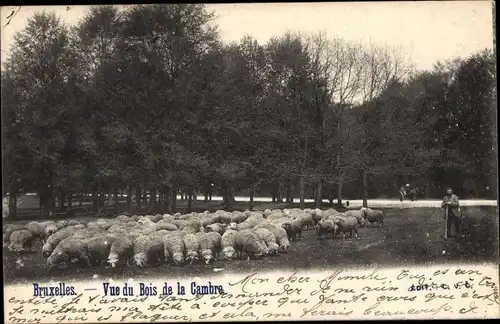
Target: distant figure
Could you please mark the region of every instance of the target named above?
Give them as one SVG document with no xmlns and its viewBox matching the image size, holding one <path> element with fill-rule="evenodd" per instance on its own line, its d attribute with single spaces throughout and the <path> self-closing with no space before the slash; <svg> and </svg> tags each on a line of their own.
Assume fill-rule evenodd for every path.
<svg viewBox="0 0 500 324">
<path fill-rule="evenodd" d="M 411 188 L 408 193 L 407 195 L 409 196 L 412 202 L 416 200 L 417 192 L 417 188 Z"/>
<path fill-rule="evenodd" d="M 406 195 L 406 188 L 405 186 L 401 186 L 399 193 L 400 191 L 400 200 L 402 203 Z"/>
<path fill-rule="evenodd" d="M 461 221 L 458 216 L 457 211 L 459 208 L 459 200 L 457 196 L 453 192 L 451 188 L 448 188 L 446 192 L 446 196 L 444 196 L 441 206 L 444 208 L 448 205 L 448 219 L 446 224 L 447 228 L 448 237 L 458 237 L 461 233 Z M 451 235 L 452 224 L 455 228 L 455 235 Z"/>
</svg>

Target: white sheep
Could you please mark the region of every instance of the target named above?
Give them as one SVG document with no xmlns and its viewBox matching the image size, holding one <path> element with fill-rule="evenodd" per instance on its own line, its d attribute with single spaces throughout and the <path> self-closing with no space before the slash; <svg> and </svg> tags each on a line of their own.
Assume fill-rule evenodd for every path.
<svg viewBox="0 0 500 324">
<path fill-rule="evenodd" d="M 130 265 L 134 254 L 134 238 L 128 235 L 124 235 L 118 237 L 112 244 L 110 250 L 108 258 L 108 262 L 112 267 L 116 267 L 116 265 L 122 261 L 129 265 Z"/>
<path fill-rule="evenodd" d="M 357 220 L 359 228 L 365 226 L 365 222 L 364 215 L 365 214 L 363 210 L 349 210 L 343 213 L 342 214 L 343 217 L 355 217 Z"/>
<path fill-rule="evenodd" d="M 178 228 L 177 226 L 170 222 L 164 220 L 160 220 L 160 221 L 156 223 L 156 228 L 157 232 L 159 230 L 176 231 Z"/>
<path fill-rule="evenodd" d="M 185 246 L 186 252 L 186 258 L 189 262 L 191 264 L 196 262 L 199 261 L 199 255 L 200 245 L 197 236 L 193 233 L 189 233 L 184 235 L 183 240 Z"/>
<path fill-rule="evenodd" d="M 318 239 L 323 239 L 326 235 L 326 238 L 328 238 L 328 234 L 331 234 L 333 239 L 334 238 L 338 227 L 335 223 L 333 219 L 321 219 L 316 226 L 317 230 L 317 235 Z"/>
<path fill-rule="evenodd" d="M 60 230 L 48 237 L 45 243 L 42 248 L 42 255 L 45 257 L 49 257 L 57 245 L 63 240 L 73 235 L 74 231 L 72 228 L 65 228 L 61 230 Z"/>
<path fill-rule="evenodd" d="M 153 262 L 157 264 L 162 262 L 162 259 L 164 259 L 164 247 L 161 235 L 149 234 L 151 235 L 142 235 L 136 238 L 134 242 L 134 260 L 136 264 L 141 267 L 145 265 Z"/>
<path fill-rule="evenodd" d="M 25 225 L 25 229 L 31 232 L 35 240 L 38 239 L 43 242 L 45 239 L 46 238 L 45 233 L 45 228 L 39 223 L 35 221 L 31 222 L 29 222 L 29 223 Z"/>
<path fill-rule="evenodd" d="M 205 227 L 205 232 L 216 232 L 220 234 L 221 235 L 223 235 L 227 227 L 227 225 L 222 223 L 213 223 L 215 224 L 211 224 Z"/>
<path fill-rule="evenodd" d="M 91 263 L 87 253 L 87 248 L 85 240 L 77 239 L 72 237 L 68 237 L 59 242 L 59 243 L 55 248 L 50 255 L 47 260 L 47 264 L 49 268 L 53 268 L 64 262 L 67 266 L 75 259 L 83 264 L 87 265 L 90 269 Z"/>
<path fill-rule="evenodd" d="M 235 250 L 236 242 L 236 237 L 238 233 L 237 231 L 232 229 L 229 229 L 225 231 L 225 232 L 222 236 L 221 244 L 223 256 L 228 260 L 229 260 L 233 259 L 236 255 L 236 248 Z"/>
<path fill-rule="evenodd" d="M 352 238 L 352 234 L 354 231 L 356 238 L 358 238 L 358 234 L 359 222 L 357 218 L 353 216 L 338 216 L 334 218 L 334 221 L 338 228 L 337 228 L 336 232 L 338 233 L 342 233 L 343 235 L 343 239 L 345 239 L 345 235 L 346 233 L 350 233 L 350 237 Z"/>
<path fill-rule="evenodd" d="M 57 221 L 55 224 L 58 228 L 59 230 L 68 226 L 68 222 L 65 220 L 59 220 L 61 221 Z"/>
<path fill-rule="evenodd" d="M 10 234 L 10 243 L 8 247 L 9 251 L 17 253 L 28 251 L 32 251 L 32 246 L 35 239 L 34 235 L 30 231 L 25 229 L 15 231 Z"/>
<path fill-rule="evenodd" d="M 278 253 L 279 247 L 277 243 L 276 242 L 276 238 L 272 232 L 269 229 L 265 228 L 254 228 L 253 230 L 262 241 L 266 244 L 268 252 L 267 254 L 270 255 L 277 255 Z"/>
<path fill-rule="evenodd" d="M 301 239 L 302 230 L 304 226 L 302 219 L 303 218 L 299 218 L 292 220 L 289 222 L 284 223 L 282 226 L 285 230 L 289 239 L 293 241 L 296 241 Z"/>
<path fill-rule="evenodd" d="M 384 222 L 384 215 L 383 211 L 379 210 L 369 209 L 371 208 L 364 208 L 366 209 L 362 209 L 364 216 L 365 220 L 366 220 L 373 226 L 374 222 L 375 223 L 379 224 L 380 227 L 382 227 Z"/>
<path fill-rule="evenodd" d="M 252 258 L 253 259 L 258 259 L 264 257 L 265 251 L 258 236 L 254 232 L 250 230 L 243 230 L 238 232 L 236 236 L 236 242 L 235 247 L 237 254 L 238 259 L 242 258 L 245 253 L 248 259 Z"/>
<path fill-rule="evenodd" d="M 102 267 L 108 259 L 112 245 L 116 241 L 117 237 L 107 234 L 109 235 L 103 234 L 105 235 L 99 235 L 88 238 L 85 242 L 87 249 L 87 254 L 91 263 L 91 264 L 98 265 Z"/>
<path fill-rule="evenodd" d="M 175 265 L 181 265 L 184 263 L 186 250 L 183 239 L 183 236 L 173 232 L 164 236 L 163 239 L 164 248 L 165 262 L 169 262 L 170 258 Z"/>
</svg>

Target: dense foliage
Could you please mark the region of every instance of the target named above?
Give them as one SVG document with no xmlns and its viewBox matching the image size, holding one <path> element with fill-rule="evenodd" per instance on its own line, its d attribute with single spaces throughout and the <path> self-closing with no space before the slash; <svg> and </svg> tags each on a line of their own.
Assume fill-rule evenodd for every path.
<svg viewBox="0 0 500 324">
<path fill-rule="evenodd" d="M 229 206 L 236 192 L 277 197 L 300 196 L 302 205 L 306 196 L 334 198 L 396 196 L 400 184 L 410 183 L 428 197 L 441 197 L 444 186 L 451 185 L 460 196 L 496 197 L 495 60 L 491 51 L 483 51 L 468 58 L 436 64 L 432 71 L 414 71 L 397 50 L 371 44 L 359 44 L 321 34 L 308 36 L 290 33 L 261 44 L 248 35 L 238 43 L 224 44 L 213 21 L 215 17 L 200 4 L 126 6 L 122 11 L 111 6 L 93 7 L 77 26 L 66 26 L 53 14 L 37 13 L 29 21 L 25 29 L 17 34 L 9 58 L 2 71 L 3 194 L 9 193 L 12 201 L 17 195 L 27 192 L 39 192 L 42 213 L 53 209 L 56 195 L 71 205 L 71 197 L 78 193 L 94 193 L 97 204 L 101 193 L 127 193 L 130 209 L 133 193 L 140 195 L 143 189 L 151 191 L 156 210 L 175 210 L 175 194 L 181 189 L 189 193 L 208 190 L 213 182 Z"/>
</svg>

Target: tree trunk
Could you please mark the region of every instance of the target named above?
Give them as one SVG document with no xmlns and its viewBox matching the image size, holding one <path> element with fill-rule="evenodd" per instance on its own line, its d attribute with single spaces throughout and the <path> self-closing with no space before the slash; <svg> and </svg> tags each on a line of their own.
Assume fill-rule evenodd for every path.
<svg viewBox="0 0 500 324">
<path fill-rule="evenodd" d="M 254 200 L 255 190 L 255 186 L 252 184 L 249 189 L 249 199 L 250 197 L 249 204 L 249 210 L 252 211 L 254 206 Z"/>
<path fill-rule="evenodd" d="M 188 213 L 192 212 L 193 202 L 193 193 L 192 189 L 189 189 L 188 192 L 188 202 L 187 211 Z"/>
<path fill-rule="evenodd" d="M 73 194 L 74 193 L 70 192 L 68 194 L 68 210 L 70 211 L 72 210 L 73 198 Z"/>
<path fill-rule="evenodd" d="M 136 208 L 139 209 L 141 208 L 141 202 L 142 204 L 141 197 L 141 188 L 137 187 L 136 186 L 135 193 L 135 198 Z"/>
<path fill-rule="evenodd" d="M 322 182 L 321 180 L 317 182 L 316 197 L 316 203 L 315 201 L 316 208 L 320 208 L 320 207 L 322 203 Z"/>
<path fill-rule="evenodd" d="M 157 204 L 158 206 L 158 210 L 162 210 L 163 208 L 163 202 L 164 196 L 163 198 L 164 192 L 164 188 L 160 186 L 158 190 L 158 200 Z"/>
<path fill-rule="evenodd" d="M 300 176 L 299 185 L 299 192 L 300 200 L 299 207 L 300 209 L 304 209 L 305 207 L 305 180 L 303 175 Z"/>
<path fill-rule="evenodd" d="M 128 185 L 127 186 L 126 192 L 127 198 L 126 196 L 127 202 L 127 213 L 131 213 L 132 211 L 133 204 L 132 193 L 132 186 Z"/>
<path fill-rule="evenodd" d="M 108 196 L 107 198 L 108 202 L 107 204 L 111 206 L 112 204 L 113 206 L 113 194 L 112 192 L 108 192 Z"/>
<path fill-rule="evenodd" d="M 93 210 L 95 212 L 99 211 L 98 210 L 99 204 L 99 200 L 98 193 L 95 189 L 92 193 Z"/>
<path fill-rule="evenodd" d="M 8 213 L 9 211 L 8 217 L 12 219 L 15 219 L 17 216 L 17 192 L 13 191 L 12 190 L 9 194 L 8 199 Z"/>
<path fill-rule="evenodd" d="M 368 199 L 368 172 L 365 170 L 363 170 L 363 176 L 362 174 L 363 182 L 363 207 L 368 207 L 367 201 Z"/>
<path fill-rule="evenodd" d="M 115 189 L 113 195 L 113 204 L 117 207 L 119 204 L 119 198 L 118 191 L 119 190 Z"/>
<path fill-rule="evenodd" d="M 207 203 L 208 201 L 208 191 L 205 191 L 204 196 L 204 203 Z"/>
<path fill-rule="evenodd" d="M 173 185 L 171 189 L 171 212 L 172 214 L 176 213 L 176 209 L 177 195 L 177 189 L 175 185 Z"/>
<path fill-rule="evenodd" d="M 223 197 L 224 207 L 227 208 L 231 208 L 232 206 L 231 191 L 231 187 L 229 183 L 225 182 L 223 186 L 224 187 L 223 191 L 224 191 Z"/>
<path fill-rule="evenodd" d="M 337 202 L 338 206 L 341 206 L 342 204 L 342 198 L 343 182 L 342 175 L 339 171 L 339 177 L 337 187 Z"/>
<path fill-rule="evenodd" d="M 164 209 L 166 213 L 170 213 L 171 199 L 171 194 L 170 187 L 166 186 L 164 188 L 164 198 L 163 196 Z"/>
<path fill-rule="evenodd" d="M 156 213 L 157 209 L 157 191 L 156 187 L 153 187 L 150 191 L 150 200 L 151 210 Z"/>
<path fill-rule="evenodd" d="M 65 207 L 66 194 L 64 189 L 62 189 L 59 195 L 60 204 L 59 206 L 59 210 L 64 213 Z"/>
</svg>

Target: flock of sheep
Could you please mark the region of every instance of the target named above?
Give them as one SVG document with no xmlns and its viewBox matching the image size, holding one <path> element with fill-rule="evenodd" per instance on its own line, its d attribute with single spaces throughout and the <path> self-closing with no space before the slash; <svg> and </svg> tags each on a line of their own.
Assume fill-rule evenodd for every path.
<svg viewBox="0 0 500 324">
<path fill-rule="evenodd" d="M 170 262 L 176 265 L 191 264 L 201 261 L 207 264 L 219 259 L 221 254 L 225 260 L 246 258 L 255 259 L 289 252 L 291 241 L 301 240 L 303 230 L 315 228 L 318 239 L 335 238 L 337 234 L 342 234 L 345 240 L 346 233 L 358 235 L 358 229 L 368 223 L 383 225 L 383 215 L 382 211 L 365 208 L 359 210 L 351 210 L 341 213 L 335 210 L 303 209 L 266 210 L 262 212 L 241 211 L 229 212 L 219 210 L 214 213 L 200 213 L 165 215 L 130 216 L 121 215 L 111 219 L 100 219 L 86 223 L 73 220 L 31 222 L 25 225 L 7 225 L 3 226 L 4 238 L 4 246 L 14 253 L 31 251 L 34 241 L 39 240 L 43 242 L 42 253 L 47 260 L 47 265 L 52 268 L 62 265 L 68 266 L 75 263 L 85 267 L 102 266 L 107 264 L 113 267 L 134 264 L 141 266 L 160 264 Z"/>
</svg>

